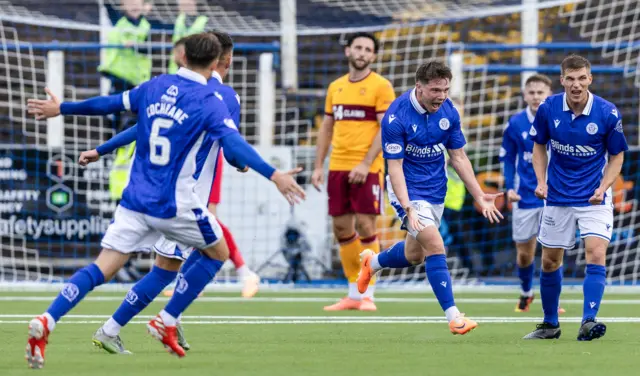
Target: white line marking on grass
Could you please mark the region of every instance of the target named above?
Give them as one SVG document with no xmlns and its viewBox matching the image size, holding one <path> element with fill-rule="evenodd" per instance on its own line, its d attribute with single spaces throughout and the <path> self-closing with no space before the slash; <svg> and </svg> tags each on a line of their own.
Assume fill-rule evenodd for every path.
<svg viewBox="0 0 640 376">
<path fill-rule="evenodd" d="M 318 303 L 335 302 L 340 298 L 329 297 L 325 298 L 315 297 L 256 297 L 249 299 L 238 297 L 209 297 L 205 296 L 197 299 L 198 302 L 261 303 L 268 302 L 291 303 Z M 456 302 L 460 303 L 475 304 L 515 304 L 518 299 L 492 298 L 457 298 Z M 39 301 L 49 302 L 53 300 L 55 296 L 0 296 L 0 301 L 17 302 L 41 302 Z M 382 297 L 374 299 L 376 302 L 407 303 L 438 303 L 437 299 L 431 298 L 386 298 Z M 640 299 L 605 299 L 600 303 L 604 304 L 625 305 L 640 305 Z M 105 302 L 122 301 L 125 297 L 111 296 L 97 296 L 93 297 L 89 296 L 83 301 L 100 301 Z M 561 304 L 583 304 L 583 299 L 561 299 Z M 165 302 L 170 298 L 162 297 L 158 297 L 153 301 Z M 533 304 L 541 304 L 540 300 L 536 300 Z"/>
<path fill-rule="evenodd" d="M 348 316 L 329 316 L 325 317 L 321 316 L 184 316 L 182 322 L 186 325 L 213 325 L 228 324 L 253 325 L 290 324 L 447 324 L 446 320 L 439 316 L 420 317 L 416 316 L 372 316 L 368 317 Z M 531 317 L 473 317 L 479 323 L 498 323 L 502 324 L 513 323 L 539 323 L 541 318 Z M 102 324 L 105 320 L 83 320 L 86 319 L 95 319 L 109 317 L 102 315 L 68 315 L 58 323 L 65 324 Z M 599 317 L 600 321 L 608 323 L 640 323 L 640 317 Z M 562 323 L 581 323 L 581 317 L 562 317 Z M 0 324 L 27 324 L 29 320 L 0 320 Z M 0 318 L 14 318 L 32 317 L 36 315 L 0 315 Z M 146 324 L 147 320 L 133 320 L 130 324 Z M 153 316 L 141 316 L 137 319 L 150 318 Z"/>
</svg>

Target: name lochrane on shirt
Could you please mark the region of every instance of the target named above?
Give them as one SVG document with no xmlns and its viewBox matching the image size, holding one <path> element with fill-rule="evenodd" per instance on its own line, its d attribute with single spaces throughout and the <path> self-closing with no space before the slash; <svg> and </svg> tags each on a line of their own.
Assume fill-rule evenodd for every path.
<svg viewBox="0 0 640 376">
<path fill-rule="evenodd" d="M 181 125 L 185 119 L 189 118 L 189 115 L 179 108 L 174 106 L 169 103 L 161 103 L 157 102 L 149 105 L 146 110 L 147 116 L 149 119 L 153 116 L 161 115 L 165 115 L 172 118 Z"/>
</svg>

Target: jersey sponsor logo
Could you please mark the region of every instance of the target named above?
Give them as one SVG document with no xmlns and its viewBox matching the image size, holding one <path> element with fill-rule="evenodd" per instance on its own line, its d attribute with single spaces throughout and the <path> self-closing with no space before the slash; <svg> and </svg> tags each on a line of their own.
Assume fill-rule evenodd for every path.
<svg viewBox="0 0 640 376">
<path fill-rule="evenodd" d="M 593 135 L 597 133 L 598 131 L 598 125 L 595 123 L 589 123 L 586 128 L 586 130 L 588 134 Z"/>
<path fill-rule="evenodd" d="M 560 120 L 558 119 L 554 119 L 554 124 L 556 129 L 559 125 L 560 123 Z"/>
<path fill-rule="evenodd" d="M 434 157 L 438 156 L 443 154 L 446 149 L 442 143 L 438 144 L 421 147 L 417 146 L 413 144 L 408 144 L 405 149 L 405 153 L 419 158 Z"/>
<path fill-rule="evenodd" d="M 534 126 L 532 126 L 529 132 L 530 135 L 532 136 L 536 136 L 537 134 L 537 132 Z"/>
<path fill-rule="evenodd" d="M 166 92 L 167 94 L 168 95 L 173 96 L 177 96 L 178 94 L 178 87 L 174 85 L 171 85 Z"/>
<path fill-rule="evenodd" d="M 621 133 L 623 133 L 623 129 L 622 120 L 619 120 L 616 125 L 615 128 L 615 130 Z"/>
<path fill-rule="evenodd" d="M 385 151 L 390 154 L 397 154 L 401 152 L 402 150 L 402 146 L 398 144 L 394 143 L 387 143 L 385 146 Z"/>
<path fill-rule="evenodd" d="M 440 129 L 445 130 L 449 129 L 450 125 L 450 121 L 446 118 L 442 118 L 439 122 L 439 125 Z"/>
<path fill-rule="evenodd" d="M 596 154 L 596 150 L 588 145 L 577 145 L 563 144 L 555 140 L 551 140 L 551 146 L 554 151 L 560 153 L 558 154 L 566 155 L 582 157 L 583 156 L 591 156 Z"/>
<path fill-rule="evenodd" d="M 366 121 L 375 121 L 376 119 L 375 107 L 352 105 L 335 105 L 332 107 L 335 120 L 343 120 Z"/>
<path fill-rule="evenodd" d="M 389 124 L 391 124 L 396 118 L 397 117 L 393 114 L 392 113 L 389 117 Z"/>
</svg>

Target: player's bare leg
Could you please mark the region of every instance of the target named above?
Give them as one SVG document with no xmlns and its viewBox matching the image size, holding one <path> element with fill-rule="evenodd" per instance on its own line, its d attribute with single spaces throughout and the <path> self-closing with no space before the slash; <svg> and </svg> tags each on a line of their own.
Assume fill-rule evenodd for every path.
<svg viewBox="0 0 640 376">
<path fill-rule="evenodd" d="M 182 264 L 182 260 L 166 257 L 157 253 L 154 263 L 154 268 L 135 284 L 127 294 L 123 302 L 113 315 L 95 332 L 92 338 L 94 345 L 112 354 L 130 354 L 119 335 L 122 327 L 126 325 L 129 321 L 150 304 L 161 291 L 174 280 Z M 178 323 L 178 343 L 188 351 L 189 345 L 184 337 L 183 332 Z"/>
<path fill-rule="evenodd" d="M 359 254 L 361 251 L 361 243 L 355 229 L 355 216 L 351 214 L 333 217 L 333 226 L 334 234 L 339 244 L 340 258 L 345 276 L 349 284 L 347 296 L 334 304 L 324 307 L 325 311 L 356 310 L 360 309 L 361 299 L 361 295 L 358 291 L 356 282 L 359 269 Z"/>
<path fill-rule="evenodd" d="M 223 237 L 217 243 L 202 250 L 193 250 L 202 254 L 202 257 L 179 278 L 177 285 L 175 294 L 161 312 L 147 324 L 147 328 L 152 337 L 160 341 L 170 354 L 182 357 L 186 356 L 184 348 L 178 342 L 177 324 L 180 316 L 197 297 L 204 288 L 214 277 L 223 264 L 228 259 L 229 253 L 227 245 Z"/>
<path fill-rule="evenodd" d="M 542 246 L 542 271 L 540 279 L 540 292 L 544 317 L 542 323 L 537 325 L 535 330 L 525 336 L 524 339 L 556 339 L 560 337 L 561 333 L 558 317 L 559 299 L 562 287 L 562 266 L 564 253 L 564 249 L 560 248 L 550 248 Z"/>
<path fill-rule="evenodd" d="M 32 319 L 29 324 L 29 335 L 25 353 L 25 357 L 30 368 L 43 368 L 45 360 L 45 350 L 50 333 L 54 330 L 57 321 L 79 303 L 91 290 L 112 278 L 115 274 L 129 260 L 129 255 L 109 249 L 103 249 L 94 263 L 76 272 L 64 286 L 62 290 L 52 303 L 45 313 Z"/>
<path fill-rule="evenodd" d="M 377 215 L 356 213 L 356 225 L 357 231 L 360 237 L 361 249 L 361 253 L 369 250 L 374 254 L 380 254 L 380 246 L 376 231 L 376 219 Z M 361 302 L 359 310 L 364 311 L 376 311 L 377 308 L 374 302 L 375 284 L 375 277 L 372 276 L 369 281 L 366 289 L 362 294 Z M 356 280 L 356 287 L 360 290 L 359 288 Z"/>
<path fill-rule="evenodd" d="M 594 236 L 587 236 L 585 240 L 586 275 L 583 284 L 583 288 L 584 300 L 582 324 L 577 337 L 578 341 L 590 341 L 604 336 L 606 332 L 606 324 L 595 321 L 603 295 L 606 281 L 606 271 L 605 267 L 606 259 L 606 251 L 609 243 L 607 240 Z"/>
<path fill-rule="evenodd" d="M 436 226 L 431 225 L 424 228 L 414 239 L 412 235 L 407 235 L 406 242 L 406 255 L 408 260 L 413 263 L 418 261 L 418 255 L 422 254 L 425 259 L 425 268 L 429 282 L 442 308 L 449 323 L 450 331 L 454 334 L 464 335 L 473 330 L 479 325 L 476 322 L 466 317 L 460 312 L 455 304 L 453 295 L 451 278 L 446 261 L 445 250 L 443 240 Z"/>
</svg>

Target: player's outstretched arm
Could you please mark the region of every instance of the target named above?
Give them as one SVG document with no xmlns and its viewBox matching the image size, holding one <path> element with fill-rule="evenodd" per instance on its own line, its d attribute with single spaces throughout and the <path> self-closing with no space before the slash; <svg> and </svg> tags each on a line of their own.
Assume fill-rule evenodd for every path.
<svg viewBox="0 0 640 376">
<path fill-rule="evenodd" d="M 616 179 L 619 175 L 624 161 L 624 154 L 625 153 L 621 152 L 615 155 L 611 155 L 605 168 L 603 176 L 600 185 L 596 190 L 593 195 L 589 200 L 589 203 L 593 205 L 597 205 L 601 204 L 604 199 L 604 195 L 607 190 L 612 186 Z"/>
<path fill-rule="evenodd" d="M 537 182 L 537 187 L 535 191 L 536 196 L 541 199 L 546 199 L 547 193 L 546 173 L 548 162 L 548 156 L 546 146 L 545 144 L 539 144 L 535 141 L 533 149 L 532 162 L 536 176 Z"/>
<path fill-rule="evenodd" d="M 96 148 L 88 151 L 83 151 L 80 156 L 78 162 L 81 166 L 85 166 L 90 163 L 98 161 L 101 156 L 112 152 L 118 148 L 130 144 L 136 140 L 138 124 L 137 124 L 117 134 L 107 141 Z"/>
<path fill-rule="evenodd" d="M 295 180 L 294 175 L 302 171 L 302 168 L 296 168 L 286 172 L 282 172 L 277 170 L 265 161 L 242 137 L 239 133 L 235 132 L 223 136 L 220 140 L 225 158 L 229 161 L 234 161 L 236 167 L 246 165 L 268 179 L 274 182 L 276 186 L 281 193 L 288 201 L 292 205 L 298 203 L 306 197 L 304 190 L 299 186 Z"/>
<path fill-rule="evenodd" d="M 45 88 L 46 93 L 52 98 L 46 100 L 32 99 L 28 99 L 28 113 L 35 116 L 37 120 L 41 120 L 58 116 L 59 115 L 105 115 L 127 110 L 123 101 L 123 94 L 93 97 L 84 101 L 76 102 L 62 102 L 47 88 Z"/>
<path fill-rule="evenodd" d="M 504 193 L 490 194 L 483 192 L 476 178 L 471 164 L 463 148 L 457 149 L 448 149 L 451 165 L 455 170 L 471 194 L 481 207 L 483 216 L 487 218 L 492 223 L 500 222 L 503 216 L 495 205 L 496 198 L 502 196 Z"/>
<path fill-rule="evenodd" d="M 426 226 L 422 223 L 421 223 L 414 209 L 411 205 L 406 184 L 406 181 L 403 169 L 403 159 L 387 159 L 388 165 L 388 173 L 393 190 L 401 206 L 404 210 L 407 216 L 407 223 L 410 227 L 418 232 L 422 231 Z"/>
<path fill-rule="evenodd" d="M 333 115 L 325 114 L 324 118 L 317 136 L 316 157 L 314 165 L 314 170 L 312 174 L 311 182 L 319 192 L 324 183 L 324 160 L 326 159 L 333 134 L 334 120 Z"/>
</svg>

